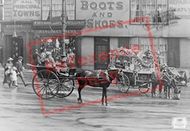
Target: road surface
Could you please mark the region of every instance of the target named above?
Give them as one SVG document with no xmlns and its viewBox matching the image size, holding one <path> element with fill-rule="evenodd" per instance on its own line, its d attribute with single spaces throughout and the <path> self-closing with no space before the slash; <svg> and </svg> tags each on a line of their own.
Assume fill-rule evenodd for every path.
<svg viewBox="0 0 190 131">
<path fill-rule="evenodd" d="M 33 93 L 32 86 L 24 87 L 20 81 L 18 88 L 10 88 L 6 85 L 2 86 L 3 74 L 2 70 L 0 70 L 0 79 L 1 77 L 0 86 L 0 131 L 77 131 L 144 131 L 176 131 L 179 129 L 174 129 L 171 122 L 180 117 L 181 117 L 187 121 L 187 125 L 185 129 L 180 129 L 180 131 L 190 131 L 190 87 L 182 87 L 181 100 L 168 100 L 161 98 L 151 98 L 150 96 L 142 95 L 138 95 L 121 98 L 109 102 L 109 106 L 103 106 L 99 103 L 94 105 L 86 106 L 78 109 L 61 112 L 57 114 L 53 114 L 47 117 L 42 114 L 40 105 L 37 96 Z M 58 98 L 54 98 L 50 100 L 44 102 L 47 109 L 52 109 L 66 106 L 71 105 L 77 105 L 77 93 L 76 88 L 70 97 L 62 99 Z M 101 98 L 101 88 L 87 88 L 82 91 L 82 95 L 84 102 L 95 100 Z M 116 87 L 113 86 L 108 89 L 108 96 L 116 95 L 120 93 Z M 25 75 L 27 83 L 31 83 L 32 75 L 29 71 Z"/>
</svg>

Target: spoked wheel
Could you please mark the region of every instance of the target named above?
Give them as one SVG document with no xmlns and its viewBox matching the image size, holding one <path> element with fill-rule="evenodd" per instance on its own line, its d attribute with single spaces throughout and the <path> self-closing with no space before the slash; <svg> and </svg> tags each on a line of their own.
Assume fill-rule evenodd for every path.
<svg viewBox="0 0 190 131">
<path fill-rule="evenodd" d="M 73 92 L 74 88 L 74 80 L 67 78 L 65 78 L 61 80 L 60 87 L 56 95 L 57 96 L 60 98 L 67 97 L 68 96 Z"/>
<path fill-rule="evenodd" d="M 128 76 L 123 73 L 124 74 L 119 75 L 117 79 L 117 84 L 116 82 L 117 86 L 121 92 L 126 93 L 127 93 L 130 87 L 130 82 Z"/>
<path fill-rule="evenodd" d="M 148 93 L 152 85 L 152 83 L 144 83 L 140 85 L 139 86 L 138 88 L 140 93 L 144 94 Z"/>
<path fill-rule="evenodd" d="M 34 76 L 32 82 L 32 86 L 34 91 L 37 96 L 43 99 L 49 99 L 54 97 L 57 93 L 60 85 L 60 81 L 56 74 L 53 72 L 49 70 L 41 70 L 37 72 Z"/>
</svg>

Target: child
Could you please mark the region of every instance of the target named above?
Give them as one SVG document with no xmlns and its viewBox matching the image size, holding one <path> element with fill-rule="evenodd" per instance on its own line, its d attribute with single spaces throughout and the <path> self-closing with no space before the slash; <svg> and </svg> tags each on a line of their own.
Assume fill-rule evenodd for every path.
<svg viewBox="0 0 190 131">
<path fill-rule="evenodd" d="M 8 83 L 9 83 L 9 86 L 13 84 L 17 87 L 18 86 L 17 83 L 17 78 L 16 69 L 13 65 L 13 61 L 12 63 L 13 59 L 10 57 L 7 61 L 7 62 L 4 67 L 4 77 L 3 84 Z"/>
<path fill-rule="evenodd" d="M 18 60 L 16 63 L 16 67 L 18 72 L 18 75 L 21 79 L 25 87 L 27 86 L 27 85 L 24 80 L 23 69 L 23 67 L 22 62 L 23 58 L 24 57 L 20 56 L 19 55 Z"/>
</svg>

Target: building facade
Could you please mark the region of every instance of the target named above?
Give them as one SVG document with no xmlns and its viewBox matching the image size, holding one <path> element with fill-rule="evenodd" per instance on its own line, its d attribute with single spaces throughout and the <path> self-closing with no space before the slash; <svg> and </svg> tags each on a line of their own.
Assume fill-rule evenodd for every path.
<svg viewBox="0 0 190 131">
<path fill-rule="evenodd" d="M 0 18 L 1 30 L 1 41 L 0 46 L 3 50 L 2 57 L 1 55 L 1 60 L 5 62 L 8 57 L 11 57 L 15 59 L 20 55 L 24 57 L 24 62 L 29 64 L 29 55 L 28 48 L 28 44 L 36 40 L 44 39 L 54 37 L 60 35 L 67 32 L 74 32 L 80 30 L 84 24 L 84 21 L 79 20 L 79 21 L 76 20 L 75 11 L 75 0 L 1 0 L 0 7 L 0 11 L 1 20 Z M 63 17 L 67 21 L 63 25 Z M 55 42 L 55 39 L 52 40 Z"/>
<path fill-rule="evenodd" d="M 84 33 L 81 39 L 81 49 L 82 67 L 90 69 L 105 69 L 109 63 L 109 59 L 102 60 L 100 54 L 104 54 L 104 53 L 119 47 L 125 47 L 130 48 L 134 45 L 138 45 L 140 48 L 140 50 L 145 50 L 150 49 L 150 39 L 147 31 L 146 22 L 144 19 L 136 20 L 133 18 L 148 17 L 150 21 L 151 31 L 153 35 L 154 44 L 158 52 L 160 53 L 161 63 L 167 63 L 169 66 L 186 68 L 190 67 L 190 63 L 188 60 L 190 56 L 187 52 L 190 48 L 188 43 L 190 43 L 189 35 L 188 31 L 184 31 L 186 26 L 188 26 L 190 22 L 189 18 L 190 8 L 190 1 L 186 0 L 108 0 L 110 1 L 98 0 L 95 1 L 91 0 L 76 0 L 76 15 L 77 19 L 86 19 L 86 29 L 95 29 L 89 33 Z M 118 26 L 113 27 L 108 27 L 115 23 Z M 125 24 L 128 20 L 132 20 L 132 22 Z M 100 27 L 106 27 L 110 28 L 102 29 Z M 102 56 L 106 58 L 106 55 Z"/>
</svg>

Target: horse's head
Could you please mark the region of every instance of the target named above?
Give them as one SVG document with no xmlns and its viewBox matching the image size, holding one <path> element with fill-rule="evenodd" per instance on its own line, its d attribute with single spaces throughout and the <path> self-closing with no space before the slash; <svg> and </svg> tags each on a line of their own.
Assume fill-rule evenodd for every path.
<svg viewBox="0 0 190 131">
<path fill-rule="evenodd" d="M 109 69 L 108 72 L 109 77 L 111 81 L 115 79 L 118 75 L 119 71 L 119 69 Z"/>
</svg>

